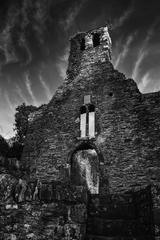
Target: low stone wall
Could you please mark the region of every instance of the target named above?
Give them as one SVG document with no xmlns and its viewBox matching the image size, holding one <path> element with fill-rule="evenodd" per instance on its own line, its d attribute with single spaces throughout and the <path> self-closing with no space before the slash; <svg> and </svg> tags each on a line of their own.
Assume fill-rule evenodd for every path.
<svg viewBox="0 0 160 240">
<path fill-rule="evenodd" d="M 109 194 L 105 196 L 93 195 L 89 198 L 88 205 L 87 230 L 87 239 L 123 239 L 130 240 L 128 239 L 143 240 L 151 240 L 155 239 L 154 236 L 153 208 L 152 198 L 151 194 L 151 190 L 149 186 L 145 188 L 135 192 L 129 192 L 121 194 Z"/>
<path fill-rule="evenodd" d="M 55 202 L 48 204 L 36 202 L 28 203 L 27 201 L 26 203 L 1 205 L 1 209 L 0 238 L 4 240 L 9 239 L 15 240 L 18 239 L 60 239 L 58 240 L 67 239 L 84 239 L 85 234 L 86 230 L 86 204 L 76 204 L 70 203 Z"/>
<path fill-rule="evenodd" d="M 3 193 L 1 197 L 0 212 L 0 239 L 3 240 L 35 239 L 33 240 L 54 239 L 60 240 L 65 239 L 84 239 L 86 232 L 87 203 L 87 191 L 82 187 L 72 187 L 64 185 L 63 186 L 57 183 L 42 183 L 32 182 L 28 183 L 21 179 L 18 181 L 13 181 L 12 177 L 6 174 L 2 178 L 6 181 L 8 179 L 7 186 L 11 185 L 10 189 L 4 186 Z M 1 186 L 5 184 L 1 180 Z"/>
</svg>

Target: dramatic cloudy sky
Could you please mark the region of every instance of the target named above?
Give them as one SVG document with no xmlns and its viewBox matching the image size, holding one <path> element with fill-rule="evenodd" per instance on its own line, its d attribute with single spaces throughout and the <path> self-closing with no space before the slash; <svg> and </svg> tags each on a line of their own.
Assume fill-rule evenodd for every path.
<svg viewBox="0 0 160 240">
<path fill-rule="evenodd" d="M 13 127 L 15 107 L 23 102 L 38 106 L 43 103 L 47 103 L 54 93 L 56 88 L 61 84 L 65 76 L 69 47 L 69 38 L 78 31 L 85 31 L 103 25 L 109 20 L 112 24 L 113 57 L 112 61 L 115 67 L 124 72 L 126 76 L 134 78 L 143 93 L 160 90 L 160 1 L 134 0 L 1 0 L 0 3 L 0 133 L 5 137 L 9 137 L 13 135 Z"/>
</svg>

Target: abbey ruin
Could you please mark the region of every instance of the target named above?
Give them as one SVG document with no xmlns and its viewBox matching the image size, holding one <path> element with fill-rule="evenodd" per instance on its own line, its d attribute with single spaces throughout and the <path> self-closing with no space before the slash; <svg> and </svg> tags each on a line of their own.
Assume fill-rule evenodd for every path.
<svg viewBox="0 0 160 240">
<path fill-rule="evenodd" d="M 29 127 L 21 160 L 23 168 L 21 176 L 16 178 L 7 173 L 0 175 L 1 200 L 0 229 L 0 239 L 7 239 L 18 240 L 23 239 L 46 240 L 96 240 L 145 240 L 160 239 L 160 92 L 145 94 L 140 93 L 134 80 L 126 79 L 125 75 L 115 70 L 111 62 L 111 40 L 107 26 L 84 33 L 79 33 L 71 38 L 70 54 L 66 78 L 53 97 L 47 105 L 40 108 L 29 116 Z"/>
</svg>

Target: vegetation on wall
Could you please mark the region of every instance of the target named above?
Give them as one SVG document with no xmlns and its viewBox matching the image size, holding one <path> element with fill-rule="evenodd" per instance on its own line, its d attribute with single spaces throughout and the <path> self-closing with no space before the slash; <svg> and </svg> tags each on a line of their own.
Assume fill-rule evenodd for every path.
<svg viewBox="0 0 160 240">
<path fill-rule="evenodd" d="M 30 114 L 31 113 L 37 110 L 37 107 L 30 105 L 26 106 L 24 102 L 23 104 L 22 104 L 18 106 L 17 105 L 15 116 L 15 126 L 16 136 L 16 140 L 18 143 L 23 145 L 24 143 L 25 138 L 27 133 L 28 125 L 28 118 Z"/>
<path fill-rule="evenodd" d="M 15 137 L 12 138 L 8 140 L 5 140 L 0 134 L 0 155 L 4 157 L 5 158 L 16 158 L 19 160 L 20 160 L 23 149 L 24 141 L 27 133 L 28 125 L 28 118 L 30 113 L 34 112 L 37 108 L 37 107 L 31 105 L 27 106 L 24 103 L 18 106 L 17 105 L 15 116 L 15 129 L 14 129 L 16 132 Z"/>
<path fill-rule="evenodd" d="M 6 157 L 9 151 L 9 146 L 6 140 L 0 135 L 0 155 L 3 155 L 1 156 Z"/>
</svg>

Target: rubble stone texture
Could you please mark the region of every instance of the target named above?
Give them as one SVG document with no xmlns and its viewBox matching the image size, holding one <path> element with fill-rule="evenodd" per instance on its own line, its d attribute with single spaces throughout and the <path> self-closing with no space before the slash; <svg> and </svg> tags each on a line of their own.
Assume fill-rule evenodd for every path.
<svg viewBox="0 0 160 240">
<path fill-rule="evenodd" d="M 21 161 L 25 174 L 19 179 L 3 173 L 0 177 L 1 197 L 0 232 L 0 239 L 30 239 L 81 240 L 86 239 L 91 240 L 95 239 L 114 240 L 145 240 L 160 239 L 160 135 L 160 92 L 145 94 L 140 93 L 134 80 L 126 79 L 125 75 L 115 70 L 111 62 L 111 41 L 107 26 L 84 33 L 79 33 L 71 39 L 71 47 L 67 73 L 67 77 L 62 85 L 57 90 L 51 101 L 29 117 L 29 127 Z M 87 94 L 91 96 L 91 102 L 95 107 L 95 123 L 96 133 L 94 138 L 88 137 L 80 138 L 80 108 L 84 103 L 84 98 Z M 88 156 L 89 152 L 94 152 L 93 156 Z M 8 189 L 6 194 L 6 184 L 8 184 Z"/>
</svg>

